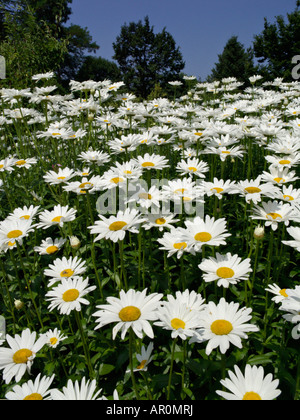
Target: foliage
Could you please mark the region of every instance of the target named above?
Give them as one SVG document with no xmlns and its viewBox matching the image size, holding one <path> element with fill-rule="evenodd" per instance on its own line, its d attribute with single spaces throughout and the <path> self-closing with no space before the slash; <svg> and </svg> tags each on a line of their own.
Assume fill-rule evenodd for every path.
<svg viewBox="0 0 300 420">
<path fill-rule="evenodd" d="M 135 92 L 139 96 L 146 98 L 152 90 L 156 83 L 160 83 L 164 88 L 166 82 L 177 78 L 184 65 L 181 53 L 172 36 L 164 28 L 160 33 L 154 34 L 154 28 L 150 26 L 149 18 L 145 17 L 144 22 L 131 22 L 122 26 L 120 34 L 113 44 L 114 52 L 113 58 L 118 62 L 122 77 L 127 87 Z"/>
<path fill-rule="evenodd" d="M 101 57 L 96 57 L 88 55 L 84 59 L 83 63 L 76 75 L 76 80 L 81 81 L 90 80 L 99 81 L 107 79 L 114 81 L 120 80 L 120 71 L 117 65 L 112 61 L 110 61 Z"/>
<path fill-rule="evenodd" d="M 234 36 L 229 39 L 224 48 L 222 54 L 218 55 L 219 61 L 215 65 L 210 76 L 208 77 L 208 81 L 215 80 L 220 80 L 230 77 L 235 77 L 244 83 L 249 84 L 249 77 L 256 72 L 253 60 L 253 54 L 251 49 L 245 50 L 244 46 L 239 42 L 237 36 Z"/>
<path fill-rule="evenodd" d="M 66 40 L 59 40 L 55 37 L 47 23 L 42 21 L 38 23 L 33 14 L 28 11 L 26 15 L 26 21 L 20 22 L 18 14 L 14 14 L 6 13 L 5 22 L 5 38 L 0 45 L 0 54 L 5 57 L 6 63 L 7 75 L 5 83 L 10 86 L 16 87 L 24 87 L 30 85 L 32 76 L 40 71 L 44 72 L 57 70 L 62 62 L 63 58 L 67 51 L 67 44 Z"/>
<path fill-rule="evenodd" d="M 261 64 L 260 73 L 271 80 L 277 77 L 281 77 L 288 81 L 292 81 L 292 58 L 297 55 L 299 55 L 300 47 L 300 17 L 299 2 L 297 2 L 296 9 L 292 12 L 287 14 L 287 20 L 282 16 L 276 16 L 276 23 L 270 23 L 265 17 L 264 24 L 264 28 L 261 34 L 255 36 L 253 47 L 255 56 L 260 64 Z"/>
</svg>

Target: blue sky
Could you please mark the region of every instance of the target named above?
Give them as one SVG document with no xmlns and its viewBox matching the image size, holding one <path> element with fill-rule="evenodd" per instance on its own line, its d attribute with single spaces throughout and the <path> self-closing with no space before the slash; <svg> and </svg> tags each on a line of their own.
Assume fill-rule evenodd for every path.
<svg viewBox="0 0 300 420">
<path fill-rule="evenodd" d="M 111 60 L 114 53 L 112 45 L 119 33 L 121 26 L 125 23 L 143 21 L 145 16 L 149 16 L 150 23 L 154 28 L 155 33 L 160 32 L 164 27 L 172 35 L 180 49 L 186 64 L 184 72 L 189 75 L 194 75 L 204 80 L 214 66 L 228 39 L 235 34 L 239 40 L 246 48 L 251 46 L 255 35 L 260 34 L 263 29 L 265 16 L 271 23 L 278 14 L 285 16 L 296 9 L 296 0 L 159 0 L 73 0 L 71 5 L 72 13 L 68 24 L 74 23 L 88 28 L 93 38 L 100 47 L 96 55 Z"/>
</svg>

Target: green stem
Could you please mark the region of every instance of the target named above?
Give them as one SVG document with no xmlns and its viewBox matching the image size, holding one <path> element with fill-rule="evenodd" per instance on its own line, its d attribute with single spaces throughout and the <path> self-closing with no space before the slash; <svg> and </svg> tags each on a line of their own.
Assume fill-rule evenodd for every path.
<svg viewBox="0 0 300 420">
<path fill-rule="evenodd" d="M 78 327 L 80 334 L 84 351 L 86 360 L 90 374 L 90 379 L 92 379 L 95 377 L 95 373 L 92 367 L 91 362 L 88 346 L 86 340 L 83 329 L 81 320 L 79 314 L 79 312 L 75 310 L 75 316 Z"/>
<path fill-rule="evenodd" d="M 167 392 L 167 396 L 166 399 L 169 400 L 170 398 L 171 385 L 172 379 L 173 368 L 174 362 L 175 348 L 177 340 L 177 336 L 173 341 L 171 353 L 171 360 L 169 376 Z"/>
<path fill-rule="evenodd" d="M 134 374 L 133 369 L 133 344 L 134 338 L 133 333 L 134 335 L 132 328 L 130 328 L 129 331 L 129 357 L 130 371 L 132 383 L 135 395 L 137 400 L 139 400 L 139 396 L 136 383 Z"/>
</svg>

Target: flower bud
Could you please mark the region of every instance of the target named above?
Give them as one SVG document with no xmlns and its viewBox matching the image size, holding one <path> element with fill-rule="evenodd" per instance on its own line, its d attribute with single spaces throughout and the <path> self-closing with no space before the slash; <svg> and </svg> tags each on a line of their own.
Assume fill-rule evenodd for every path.
<svg viewBox="0 0 300 420">
<path fill-rule="evenodd" d="M 259 239 L 257 240 L 263 239 L 265 235 L 265 231 L 263 226 L 259 226 L 255 228 L 254 233 L 254 238 Z"/>
<path fill-rule="evenodd" d="M 22 301 L 18 300 L 15 299 L 14 302 L 15 307 L 17 310 L 21 310 L 23 308 L 24 304 Z"/>
<path fill-rule="evenodd" d="M 71 247 L 74 249 L 79 249 L 81 245 L 81 243 L 79 239 L 75 236 L 70 236 L 69 238 Z"/>
</svg>

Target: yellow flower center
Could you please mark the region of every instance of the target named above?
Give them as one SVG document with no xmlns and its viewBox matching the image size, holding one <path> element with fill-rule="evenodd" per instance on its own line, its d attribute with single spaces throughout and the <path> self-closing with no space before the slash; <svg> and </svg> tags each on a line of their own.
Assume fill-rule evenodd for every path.
<svg viewBox="0 0 300 420">
<path fill-rule="evenodd" d="M 27 363 L 28 359 L 33 355 L 32 351 L 28 349 L 21 349 L 14 353 L 13 358 L 14 363 L 19 364 Z"/>
<path fill-rule="evenodd" d="M 20 237 L 23 233 L 22 231 L 18 230 L 14 230 L 10 231 L 7 235 L 7 238 L 12 239 Z"/>
<path fill-rule="evenodd" d="M 230 151 L 222 151 L 222 154 L 230 154 Z"/>
<path fill-rule="evenodd" d="M 74 273 L 75 272 L 71 269 L 67 269 L 63 270 L 60 274 L 60 276 L 66 278 L 71 277 Z"/>
<path fill-rule="evenodd" d="M 152 198 L 151 194 L 145 193 L 140 193 L 139 196 L 139 198 L 147 200 L 147 199 L 151 200 Z"/>
<path fill-rule="evenodd" d="M 184 188 L 179 188 L 180 189 L 176 189 L 174 192 L 177 194 L 178 193 L 182 193 L 182 194 L 188 189 Z"/>
<path fill-rule="evenodd" d="M 245 191 L 250 194 L 258 193 L 261 192 L 261 189 L 257 187 L 248 187 L 244 189 L 246 190 Z"/>
<path fill-rule="evenodd" d="M 195 167 L 188 167 L 189 172 L 190 171 L 195 172 L 197 171 L 197 168 Z"/>
<path fill-rule="evenodd" d="M 94 185 L 90 182 L 85 182 L 79 185 L 80 190 L 81 189 L 86 188 L 90 188 L 90 186 Z"/>
<path fill-rule="evenodd" d="M 201 136 L 204 134 L 201 132 L 195 132 L 194 135 Z"/>
<path fill-rule="evenodd" d="M 52 222 L 56 223 L 60 223 L 60 222 L 62 218 L 62 216 L 57 216 L 53 218 L 52 221 Z"/>
<path fill-rule="evenodd" d="M 59 340 L 55 337 L 51 337 L 53 338 L 50 338 L 50 343 L 52 346 L 56 344 L 58 341 Z"/>
<path fill-rule="evenodd" d="M 282 159 L 284 160 L 280 160 L 279 163 L 279 164 L 284 165 L 286 164 L 290 164 L 291 162 L 292 161 L 288 160 Z"/>
<path fill-rule="evenodd" d="M 278 218 L 282 219 L 282 216 L 280 214 L 271 212 L 272 213 L 268 213 L 266 216 L 268 219 L 269 217 L 267 216 L 269 216 L 274 220 Z"/>
<path fill-rule="evenodd" d="M 29 395 L 24 398 L 23 400 L 43 400 L 43 398 L 41 394 L 37 393 L 33 393 Z"/>
<path fill-rule="evenodd" d="M 286 293 L 286 289 L 281 289 L 279 293 L 281 293 L 279 294 L 285 297 L 288 297 L 288 294 Z"/>
<path fill-rule="evenodd" d="M 109 230 L 112 231 L 118 231 L 124 228 L 127 224 L 126 222 L 122 221 L 118 221 L 111 223 L 109 227 Z"/>
<path fill-rule="evenodd" d="M 212 239 L 212 235 L 210 233 L 206 232 L 201 232 L 197 233 L 194 237 L 194 239 L 197 241 L 203 242 L 207 242 L 211 240 Z"/>
<path fill-rule="evenodd" d="M 227 267 L 219 267 L 216 273 L 219 277 L 224 278 L 231 278 L 233 277 L 235 273 L 231 268 Z"/>
<path fill-rule="evenodd" d="M 113 183 L 117 184 L 123 182 L 124 180 L 124 179 L 119 177 L 115 177 L 111 179 L 110 182 Z"/>
<path fill-rule="evenodd" d="M 217 193 L 223 192 L 224 190 L 224 189 L 219 187 L 215 187 L 211 189 L 211 191 L 215 191 Z"/>
<path fill-rule="evenodd" d="M 20 217 L 20 219 L 27 220 L 31 219 L 30 218 L 30 215 L 24 215 Z"/>
<path fill-rule="evenodd" d="M 153 167 L 156 165 L 152 162 L 143 162 L 141 166 L 145 168 L 148 167 Z"/>
<path fill-rule="evenodd" d="M 176 329 L 177 330 L 181 328 L 182 329 L 186 328 L 185 327 L 185 322 L 180 319 L 176 318 L 174 318 L 171 320 L 171 324 L 172 328 Z"/>
<path fill-rule="evenodd" d="M 46 252 L 49 254 L 52 254 L 58 251 L 59 248 L 57 246 L 53 245 L 51 246 L 50 246 L 46 248 Z"/>
<path fill-rule="evenodd" d="M 72 302 L 76 300 L 79 296 L 79 291 L 76 289 L 70 289 L 63 293 L 62 299 L 66 302 Z"/>
<path fill-rule="evenodd" d="M 290 201 L 294 201 L 294 197 L 293 197 L 289 195 L 285 195 L 282 197 L 286 200 Z"/>
<path fill-rule="evenodd" d="M 258 393 L 254 392 L 250 391 L 252 392 L 246 392 L 244 396 L 243 395 L 243 400 L 262 400 L 262 399 Z"/>
<path fill-rule="evenodd" d="M 62 134 L 60 133 L 52 133 L 52 136 L 60 136 Z"/>
<path fill-rule="evenodd" d="M 155 222 L 156 224 L 161 225 L 165 224 L 166 223 L 166 219 L 162 217 L 155 220 Z"/>
<path fill-rule="evenodd" d="M 285 181 L 286 180 L 280 177 L 276 177 L 275 176 L 274 181 L 278 183 L 283 182 L 284 184 Z"/>
<path fill-rule="evenodd" d="M 4 167 L 4 165 L 2 164 L 0 164 L 0 169 L 3 169 Z"/>
<path fill-rule="evenodd" d="M 141 361 L 140 365 L 137 366 L 137 369 L 143 369 L 147 361 L 148 360 L 142 360 L 142 363 Z"/>
<path fill-rule="evenodd" d="M 56 179 L 58 180 L 63 180 L 67 177 L 61 176 Z"/>
<path fill-rule="evenodd" d="M 233 327 L 231 323 L 229 321 L 221 319 L 222 320 L 217 320 L 212 323 L 211 326 L 211 331 L 216 335 L 227 335 L 232 331 Z"/>
<path fill-rule="evenodd" d="M 24 165 L 26 162 L 26 161 L 22 159 L 20 160 L 16 162 L 15 161 L 15 165 L 20 166 Z"/>
<path fill-rule="evenodd" d="M 123 173 L 127 175 L 133 174 L 132 173 L 132 171 L 128 170 L 124 170 L 124 172 Z"/>
<path fill-rule="evenodd" d="M 120 312 L 119 313 L 119 318 L 124 322 L 128 322 L 135 321 L 139 319 L 141 315 L 141 313 L 140 309 L 134 306 L 127 306 L 123 308 L 122 308 Z"/>
<path fill-rule="evenodd" d="M 175 249 L 185 249 L 187 247 L 187 243 L 185 242 L 182 242 L 178 243 L 174 243 L 173 246 Z"/>
</svg>

